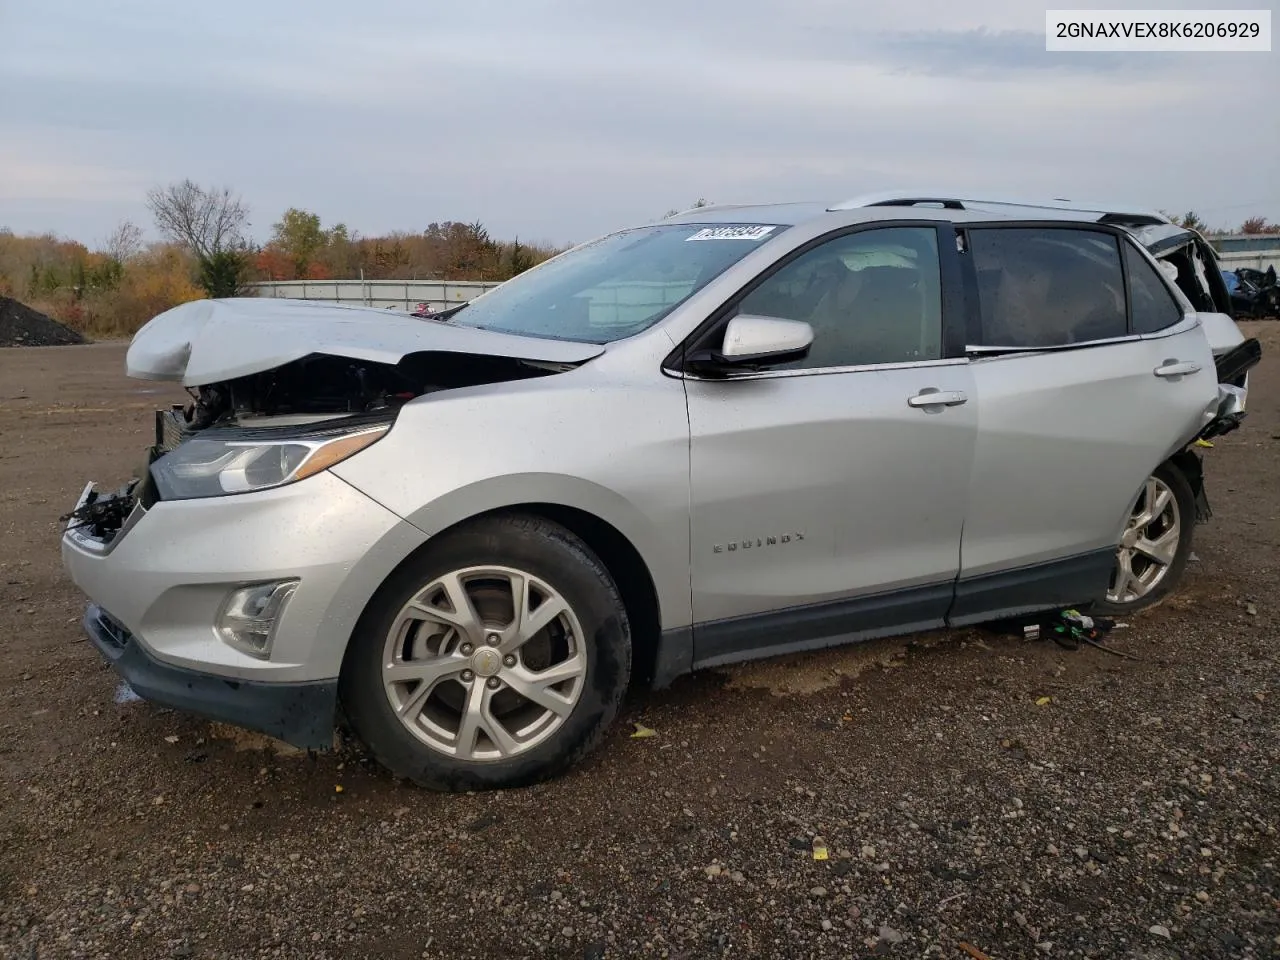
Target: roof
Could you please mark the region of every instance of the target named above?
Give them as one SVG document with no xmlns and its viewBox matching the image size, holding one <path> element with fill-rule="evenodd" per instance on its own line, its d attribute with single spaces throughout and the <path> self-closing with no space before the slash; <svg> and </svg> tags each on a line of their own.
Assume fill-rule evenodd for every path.
<svg viewBox="0 0 1280 960">
<path fill-rule="evenodd" d="M 1132 229 L 1168 225 L 1172 222 L 1162 213 L 1135 205 L 1058 199 L 1038 200 L 982 197 L 971 194 L 935 190 L 903 189 L 864 194 L 841 201 L 706 206 L 685 211 L 671 218 L 674 222 L 697 223 L 771 223 L 791 226 L 839 212 L 849 214 L 850 221 L 871 220 L 901 217 L 904 208 L 921 218 L 960 222 L 997 219 L 1026 220 L 1054 220 L 1110 223 Z"/>
</svg>

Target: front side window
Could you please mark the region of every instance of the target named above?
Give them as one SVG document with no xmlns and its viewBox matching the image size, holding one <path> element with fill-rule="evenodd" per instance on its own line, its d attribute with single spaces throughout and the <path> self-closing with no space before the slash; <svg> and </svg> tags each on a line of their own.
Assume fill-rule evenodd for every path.
<svg viewBox="0 0 1280 960">
<path fill-rule="evenodd" d="M 862 231 L 827 241 L 787 263 L 741 299 L 736 313 L 767 316 L 808 322 L 814 330 L 813 344 L 806 359 L 775 367 L 809 369 L 931 360 L 941 358 L 941 282 L 936 230 L 931 227 L 887 227 Z"/>
<path fill-rule="evenodd" d="M 1044 228 L 980 228 L 969 231 L 970 248 L 977 277 L 980 312 L 980 346 L 1034 349 L 1069 345 L 1125 336 L 1128 330 L 1124 283 L 1117 240 L 1112 234 L 1076 229 Z"/>
<path fill-rule="evenodd" d="M 631 336 L 653 326 L 675 307 L 742 258 L 783 231 L 785 226 L 758 224 L 665 224 L 627 230 L 584 244 L 519 275 L 473 301 L 447 319 L 456 325 L 520 335 L 603 344 Z"/>
</svg>

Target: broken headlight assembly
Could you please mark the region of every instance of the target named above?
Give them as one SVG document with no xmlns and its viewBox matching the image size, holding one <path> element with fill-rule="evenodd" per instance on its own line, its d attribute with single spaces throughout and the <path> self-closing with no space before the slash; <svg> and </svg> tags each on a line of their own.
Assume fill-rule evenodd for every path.
<svg viewBox="0 0 1280 960">
<path fill-rule="evenodd" d="M 224 496 L 272 488 L 303 479 L 328 468 L 376 442 L 390 430 L 389 422 L 365 423 L 305 432 L 272 430 L 235 430 L 208 432 L 192 438 L 155 460 L 149 469 L 162 501 Z"/>
</svg>

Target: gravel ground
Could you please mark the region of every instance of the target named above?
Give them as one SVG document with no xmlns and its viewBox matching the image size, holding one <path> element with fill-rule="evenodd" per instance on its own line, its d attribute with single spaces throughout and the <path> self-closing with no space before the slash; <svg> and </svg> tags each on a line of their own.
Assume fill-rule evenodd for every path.
<svg viewBox="0 0 1280 960">
<path fill-rule="evenodd" d="M 83 344 L 87 341 L 81 334 L 11 298 L 0 296 L 0 347 L 21 346 L 41 346 Z"/>
<path fill-rule="evenodd" d="M 1280 324 L 1252 324 L 1268 352 L 1254 379 L 1250 420 L 1206 454 L 1214 521 L 1198 530 L 1197 556 L 1181 594 L 1108 638 L 1139 662 L 979 631 L 940 633 L 698 675 L 661 694 L 632 697 L 611 737 L 589 761 L 558 782 L 509 793 L 439 796 L 398 784 L 350 750 L 323 756 L 277 753 L 261 741 L 138 702 L 116 703 L 117 683 L 78 633 L 81 600 L 59 572 L 56 519 L 89 477 L 111 482 L 126 474 L 147 439 L 147 411 L 172 397 L 123 379 L 121 346 L 0 352 L 0 604 L 7 626 L 0 667 L 0 955 L 29 958 L 670 957 L 1224 958 L 1280 956 L 1278 883 L 1280 767 L 1277 563 L 1280 539 Z M 657 730 L 651 738 L 630 738 L 635 721 Z"/>
</svg>

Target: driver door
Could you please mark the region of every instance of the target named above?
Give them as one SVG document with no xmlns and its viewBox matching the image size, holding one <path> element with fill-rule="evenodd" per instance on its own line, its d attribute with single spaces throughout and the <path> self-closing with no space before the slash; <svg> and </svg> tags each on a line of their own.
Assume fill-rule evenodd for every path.
<svg viewBox="0 0 1280 960">
<path fill-rule="evenodd" d="M 972 375 L 964 355 L 949 355 L 947 326 L 961 326 L 954 244 L 940 243 L 936 224 L 877 225 L 831 237 L 789 256 L 731 303 L 720 322 L 740 313 L 807 321 L 815 332 L 807 359 L 719 379 L 685 378 L 691 430 L 692 559 L 695 664 L 703 666 L 942 624 L 953 595 L 977 426 Z"/>
</svg>

